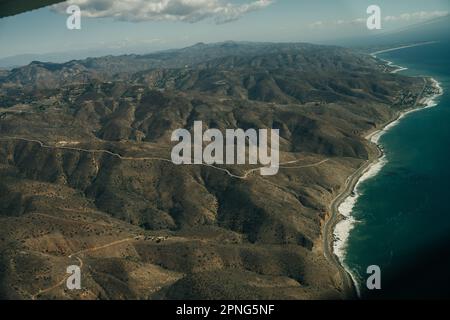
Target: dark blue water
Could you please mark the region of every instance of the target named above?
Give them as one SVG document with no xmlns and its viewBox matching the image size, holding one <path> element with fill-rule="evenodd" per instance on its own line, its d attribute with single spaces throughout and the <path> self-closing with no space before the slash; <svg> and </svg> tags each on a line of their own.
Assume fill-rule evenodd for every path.
<svg viewBox="0 0 450 320">
<path fill-rule="evenodd" d="M 350 235 L 345 261 L 365 288 L 366 268 L 370 265 L 377 265 L 381 267 L 382 290 L 362 291 L 364 298 L 435 298 L 450 297 L 450 123 L 450 42 L 403 49 L 378 56 L 410 69 L 401 74 L 431 76 L 440 82 L 445 94 L 438 99 L 438 106 L 409 114 L 396 126 L 381 137 L 380 142 L 384 149 L 388 162 L 376 177 L 367 180 L 359 186 L 361 194 L 354 208 L 353 215 L 360 223 L 356 224 Z"/>
</svg>

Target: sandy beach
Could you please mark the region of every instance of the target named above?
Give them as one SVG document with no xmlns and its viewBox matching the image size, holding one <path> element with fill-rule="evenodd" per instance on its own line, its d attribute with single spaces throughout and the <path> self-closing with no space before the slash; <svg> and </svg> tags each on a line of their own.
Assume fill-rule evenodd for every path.
<svg viewBox="0 0 450 320">
<path fill-rule="evenodd" d="M 424 78 L 425 83 L 422 91 L 413 107 L 398 113 L 396 117 L 369 133 L 364 137 L 374 145 L 374 152 L 364 164 L 347 179 L 342 191 L 333 201 L 331 205 L 331 216 L 324 225 L 324 253 L 328 260 L 338 267 L 340 271 L 346 295 L 350 298 L 359 297 L 361 292 L 357 278 L 348 267 L 345 263 L 347 241 L 351 231 L 357 222 L 352 215 L 353 208 L 357 201 L 359 196 L 358 187 L 361 183 L 377 175 L 386 163 L 387 161 L 379 141 L 382 135 L 398 124 L 405 116 L 411 113 L 429 108 L 437 105 L 436 99 L 441 95 L 443 90 L 438 81 L 432 78 Z M 429 96 L 423 97 L 424 90 L 430 83 L 439 93 Z M 400 66 L 396 66 L 390 61 L 384 60 L 388 65 L 398 67 L 391 73 L 395 73 L 407 69 Z"/>
</svg>

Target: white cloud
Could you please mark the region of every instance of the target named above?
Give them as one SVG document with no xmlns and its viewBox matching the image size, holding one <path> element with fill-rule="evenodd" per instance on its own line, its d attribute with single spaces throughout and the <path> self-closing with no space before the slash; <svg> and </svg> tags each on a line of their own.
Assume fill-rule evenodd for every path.
<svg viewBox="0 0 450 320">
<path fill-rule="evenodd" d="M 400 15 L 396 16 L 387 16 L 383 19 L 386 21 L 401 21 L 420 20 L 426 20 L 441 17 L 446 16 L 450 13 L 447 11 L 434 11 L 430 12 L 424 11 L 419 11 L 421 12 L 408 13 L 404 13 Z"/>
<path fill-rule="evenodd" d="M 423 21 L 431 19 L 445 16 L 449 15 L 449 11 L 419 11 L 421 12 L 405 13 L 395 16 L 386 16 L 382 19 L 386 22 L 414 22 Z M 310 24 L 309 25 L 310 28 L 316 28 L 337 26 L 365 24 L 367 18 L 358 18 L 350 20 L 341 20 L 325 22 L 321 21 L 317 21 Z"/>
<path fill-rule="evenodd" d="M 309 26 L 312 28 L 318 28 L 324 26 L 325 23 L 322 21 L 317 21 L 315 22 L 310 24 Z"/>
<path fill-rule="evenodd" d="M 51 6 L 54 10 L 61 13 L 65 13 L 66 8 L 70 5 L 78 5 L 81 10 L 82 17 L 100 18 L 101 17 L 111 17 L 119 20 L 132 21 L 136 22 L 154 20 L 159 21 L 163 20 L 191 22 L 197 22 L 209 18 L 214 19 L 216 23 L 224 23 L 239 19 L 245 14 L 254 11 L 262 9 L 272 4 L 275 0 L 253 0 L 250 2 L 242 4 L 236 4 L 222 0 L 119 0 L 70 0 Z"/>
</svg>

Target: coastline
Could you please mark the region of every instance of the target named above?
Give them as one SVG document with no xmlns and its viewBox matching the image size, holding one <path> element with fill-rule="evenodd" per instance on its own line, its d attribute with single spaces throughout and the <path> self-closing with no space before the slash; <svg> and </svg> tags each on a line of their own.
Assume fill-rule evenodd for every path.
<svg viewBox="0 0 450 320">
<path fill-rule="evenodd" d="M 391 61 L 385 59 L 377 58 L 380 60 L 385 62 L 387 66 L 391 67 L 395 67 L 395 69 L 390 72 L 394 74 L 403 71 L 408 70 L 408 68 L 407 67 L 403 67 L 395 64 Z M 371 56 L 375 57 L 377 56 L 373 55 Z"/>
<path fill-rule="evenodd" d="M 415 47 L 420 46 L 437 43 L 439 41 L 426 41 L 428 42 L 423 42 L 415 43 L 408 45 L 398 46 L 400 47 L 389 48 L 381 50 L 371 53 L 372 56 L 374 56 L 378 54 L 394 51 L 402 49 Z"/>
<path fill-rule="evenodd" d="M 351 231 L 358 222 L 352 215 L 353 209 L 360 195 L 358 192 L 358 186 L 365 181 L 377 175 L 387 162 L 382 146 L 379 143 L 379 138 L 395 126 L 407 115 L 411 113 L 433 107 L 437 105 L 436 99 L 443 94 L 443 90 L 439 82 L 435 79 L 431 77 L 429 78 L 423 78 L 425 82 L 423 89 L 412 108 L 399 112 L 395 117 L 367 134 L 365 137 L 374 147 L 375 154 L 369 157 L 367 161 L 350 176 L 347 179 L 343 189 L 332 202 L 330 207 L 331 211 L 331 216 L 324 224 L 324 256 L 337 267 L 340 273 L 342 278 L 345 296 L 351 298 L 359 298 L 361 293 L 360 284 L 356 276 L 346 264 L 345 259 L 348 239 Z M 395 73 L 408 69 L 404 67 L 396 65 L 392 62 L 387 60 L 378 58 L 386 63 L 390 67 L 397 67 L 390 73 Z M 424 97 L 423 93 L 429 83 L 438 92 L 431 95 Z M 370 55 L 376 57 L 374 53 Z"/>
</svg>

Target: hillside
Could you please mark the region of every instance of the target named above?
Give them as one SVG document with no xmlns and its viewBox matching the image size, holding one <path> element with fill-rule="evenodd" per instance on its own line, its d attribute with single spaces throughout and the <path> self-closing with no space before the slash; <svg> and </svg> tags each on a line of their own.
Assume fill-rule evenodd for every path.
<svg viewBox="0 0 450 320">
<path fill-rule="evenodd" d="M 138 299 L 184 298 L 267 299 L 345 298 L 339 272 L 323 255 L 322 227 L 330 213 L 329 207 L 349 176 L 375 152 L 363 135 L 395 117 L 398 111 L 412 107 L 424 86 L 424 80 L 388 73 L 389 69 L 373 57 L 342 48 L 301 44 L 287 44 L 226 42 L 215 44 L 198 44 L 192 47 L 141 56 L 133 55 L 87 59 L 60 64 L 37 62 L 0 73 L 0 294 L 3 298 Z M 281 166 L 276 177 L 248 173 L 252 166 L 175 166 L 170 162 L 171 132 L 178 128 L 192 129 L 195 120 L 201 120 L 208 128 L 280 128 Z M 65 266 L 83 263 L 83 291 L 67 291 L 63 285 L 52 287 L 65 276 Z M 221 168 L 243 178 L 235 178 Z"/>
</svg>

